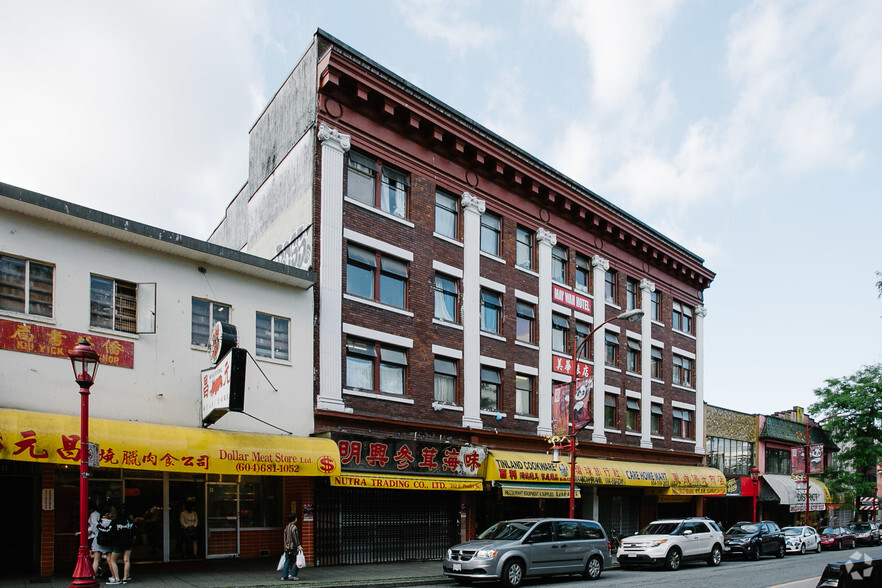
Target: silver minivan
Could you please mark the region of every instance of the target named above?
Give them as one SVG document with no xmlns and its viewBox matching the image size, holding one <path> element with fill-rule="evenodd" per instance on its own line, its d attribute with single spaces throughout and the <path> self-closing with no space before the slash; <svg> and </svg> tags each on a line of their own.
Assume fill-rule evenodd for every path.
<svg viewBox="0 0 882 588">
<path fill-rule="evenodd" d="M 562 574 L 581 574 L 585 579 L 596 580 L 611 563 L 609 544 L 605 531 L 598 522 L 590 520 L 550 518 L 527 518 L 498 522 L 480 534 L 478 538 L 449 548 L 443 561 L 443 573 L 464 585 L 479 580 L 497 580 L 510 588 L 516 588 L 528 577 Z"/>
</svg>

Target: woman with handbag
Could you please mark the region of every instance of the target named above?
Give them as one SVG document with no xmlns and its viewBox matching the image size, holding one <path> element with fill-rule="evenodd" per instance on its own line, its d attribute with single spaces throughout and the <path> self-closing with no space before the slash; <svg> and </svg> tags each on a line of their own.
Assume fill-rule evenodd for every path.
<svg viewBox="0 0 882 588">
<path fill-rule="evenodd" d="M 302 555 L 302 547 L 297 529 L 297 515 L 293 513 L 288 516 L 288 523 L 283 532 L 283 540 L 285 555 L 285 561 L 282 570 L 282 575 L 281 580 L 295 581 L 299 580 L 298 576 L 299 570 L 297 563 L 297 558 Z"/>
</svg>

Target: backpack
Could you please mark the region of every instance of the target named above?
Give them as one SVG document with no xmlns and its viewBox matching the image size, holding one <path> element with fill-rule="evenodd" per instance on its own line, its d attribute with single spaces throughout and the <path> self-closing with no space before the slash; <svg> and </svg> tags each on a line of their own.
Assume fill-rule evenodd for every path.
<svg viewBox="0 0 882 588">
<path fill-rule="evenodd" d="M 134 543 L 134 524 L 130 521 L 122 519 L 114 522 L 111 526 L 115 529 L 114 534 L 114 546 L 130 549 Z"/>
<path fill-rule="evenodd" d="M 106 525 L 99 523 L 97 527 L 97 544 L 106 548 L 114 547 L 116 539 L 116 530 L 115 525 L 111 524 Z"/>
</svg>

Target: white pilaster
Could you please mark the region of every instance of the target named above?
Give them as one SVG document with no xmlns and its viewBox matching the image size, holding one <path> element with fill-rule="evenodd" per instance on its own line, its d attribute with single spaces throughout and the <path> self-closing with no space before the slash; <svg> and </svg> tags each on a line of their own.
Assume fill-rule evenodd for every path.
<svg viewBox="0 0 882 588">
<path fill-rule="evenodd" d="M 315 408 L 343 412 L 349 412 L 342 398 L 342 353 L 341 349 L 342 317 L 343 188 L 344 156 L 350 147 L 350 137 L 321 123 L 317 138 L 322 142 L 321 159 L 321 202 L 320 215 L 321 241 L 319 277 L 320 300 L 319 323 L 320 354 L 319 359 L 320 389 Z"/>
<path fill-rule="evenodd" d="M 483 425 L 480 415 L 480 353 L 481 349 L 480 334 L 480 218 L 487 208 L 485 202 L 464 191 L 461 198 L 461 204 L 463 212 L 463 245 L 462 312 L 463 338 L 463 359 L 462 363 L 463 383 L 463 416 L 462 423 L 465 428 L 482 429 Z"/>
<path fill-rule="evenodd" d="M 695 406 L 695 452 L 701 454 L 705 454 L 705 437 L 704 426 L 705 422 L 704 413 L 703 389 L 704 383 L 703 371 L 704 361 L 703 345 L 704 333 L 704 318 L 707 313 L 707 309 L 702 306 L 697 306 L 694 310 L 696 339 L 696 353 L 694 369 L 695 371 L 695 389 L 696 393 Z"/>
<path fill-rule="evenodd" d="M 539 228 L 536 233 L 536 237 L 538 245 L 538 271 L 539 275 L 538 288 L 539 294 L 538 315 L 539 371 L 538 394 L 538 416 L 537 435 L 545 437 L 552 434 L 552 364 L 553 360 L 552 351 L 552 306 L 551 285 L 552 281 L 551 272 L 552 249 L 556 244 L 556 235 L 549 232 L 543 228 Z"/>
<path fill-rule="evenodd" d="M 651 332 L 652 326 L 650 314 L 651 300 L 651 293 L 655 291 L 655 283 L 643 278 L 640 283 L 641 295 L 641 309 L 645 312 L 641 321 L 641 436 L 640 447 L 647 448 L 652 448 L 651 433 L 651 361 L 652 341 Z"/>
<path fill-rule="evenodd" d="M 598 443 L 606 443 L 607 439 L 604 432 L 605 368 L 605 328 L 600 328 L 592 335 L 594 374 L 593 412 L 592 421 L 594 423 L 592 441 Z M 591 260 L 593 271 L 592 280 L 593 284 L 594 314 L 594 324 L 599 325 L 605 321 L 605 273 L 609 268 L 609 261 L 595 254 Z"/>
</svg>

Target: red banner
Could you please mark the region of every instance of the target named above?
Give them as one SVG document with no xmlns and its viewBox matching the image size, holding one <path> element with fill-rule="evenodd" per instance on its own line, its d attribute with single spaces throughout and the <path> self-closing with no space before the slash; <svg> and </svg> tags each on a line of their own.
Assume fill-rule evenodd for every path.
<svg viewBox="0 0 882 588">
<path fill-rule="evenodd" d="M 576 364 L 574 364 L 571 358 L 562 356 L 555 355 L 553 358 L 552 370 L 555 372 L 572 376 L 574 365 L 576 365 L 577 371 L 576 376 L 579 378 L 588 378 L 592 377 L 592 367 L 589 363 L 584 363 L 580 361 Z"/>
<path fill-rule="evenodd" d="M 99 354 L 100 364 L 132 369 L 134 365 L 134 342 L 103 337 L 91 334 L 86 335 L 79 333 L 45 326 L 0 319 L 0 349 L 67 359 L 70 352 L 84 336 Z"/>
<path fill-rule="evenodd" d="M 552 297 L 554 302 L 564 305 L 587 314 L 591 314 L 592 310 L 591 303 L 591 299 L 553 284 L 552 287 Z"/>
<path fill-rule="evenodd" d="M 570 414 L 569 409 L 570 394 L 572 383 L 554 385 L 553 391 L 552 418 L 552 434 L 558 436 L 564 436 L 569 434 L 568 427 Z M 593 378 L 584 378 L 576 381 L 574 412 L 574 431 L 576 432 L 591 422 L 591 391 L 593 387 Z"/>
</svg>

